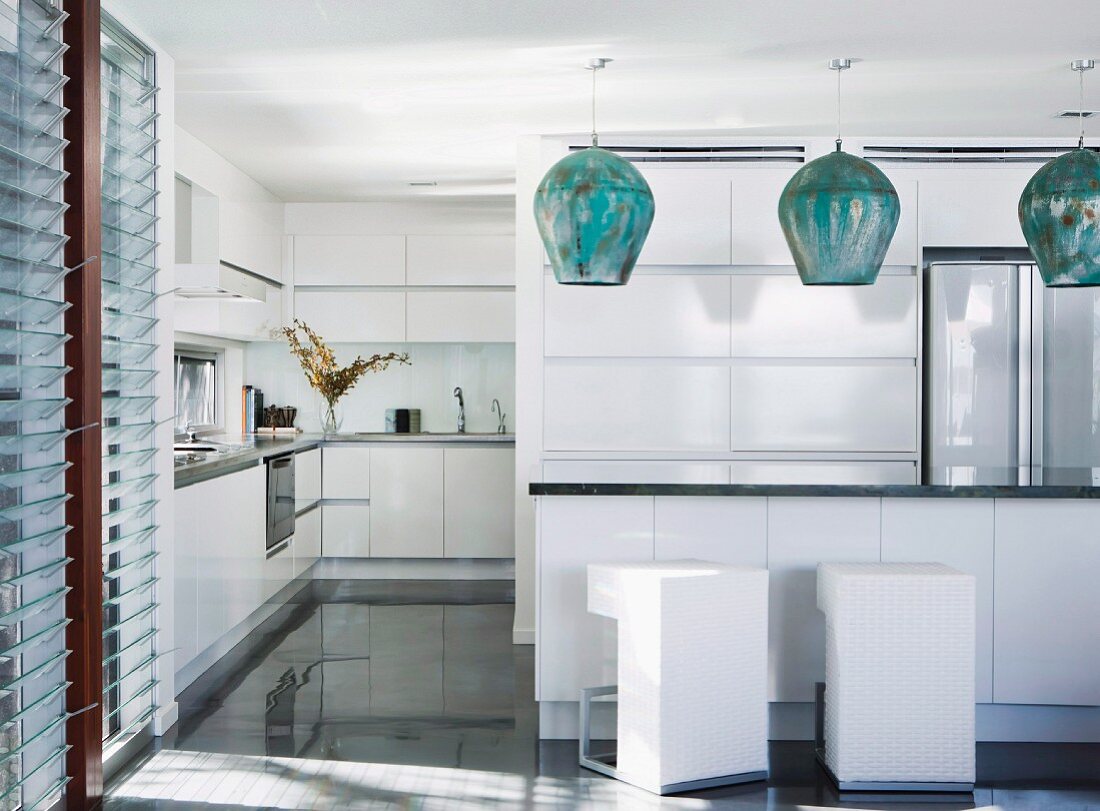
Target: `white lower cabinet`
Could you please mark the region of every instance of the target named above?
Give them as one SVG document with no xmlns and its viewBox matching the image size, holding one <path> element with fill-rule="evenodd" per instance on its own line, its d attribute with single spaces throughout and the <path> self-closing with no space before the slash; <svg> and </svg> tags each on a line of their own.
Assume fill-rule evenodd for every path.
<svg viewBox="0 0 1100 811">
<path fill-rule="evenodd" d="M 354 504 L 325 504 L 322 508 L 322 541 L 321 550 L 324 557 L 352 557 L 365 558 L 370 556 L 370 533 L 371 509 L 368 505 Z"/>
<path fill-rule="evenodd" d="M 296 517 L 293 550 L 293 576 L 297 577 L 306 572 L 321 557 L 322 545 L 322 507 L 316 507 Z"/>
<path fill-rule="evenodd" d="M 440 558 L 444 556 L 443 499 L 443 448 L 424 448 L 397 447 L 372 449 L 370 458 L 371 500 L 370 557 L 418 558 Z"/>
<path fill-rule="evenodd" d="M 994 702 L 1015 704 L 1100 705 L 1100 590 L 1097 585 L 1100 574 L 1100 503 L 1089 500 L 995 500 L 996 549 L 995 553 L 994 662 Z"/>
<path fill-rule="evenodd" d="M 515 479 L 514 452 L 509 448 L 445 448 L 444 453 L 444 556 L 450 558 L 513 558 L 515 553 L 515 506 L 514 497 Z"/>
<path fill-rule="evenodd" d="M 695 559 L 714 562 L 763 568 L 767 566 L 768 522 L 766 498 L 730 498 L 726 497 L 690 498 L 671 496 L 655 498 L 654 515 L 654 551 L 656 560 Z"/>
<path fill-rule="evenodd" d="M 266 602 L 270 600 L 294 578 L 294 553 L 295 538 L 292 536 L 289 543 L 281 547 L 276 547 L 278 551 L 264 559 L 263 566 L 262 600 Z"/>
<path fill-rule="evenodd" d="M 768 567 L 770 575 L 769 626 L 769 701 L 808 702 L 814 699 L 814 682 L 825 681 L 825 638 L 824 617 L 816 607 L 816 570 L 819 562 L 876 562 L 880 560 L 880 500 L 872 498 L 769 498 L 768 503 Z"/>
<path fill-rule="evenodd" d="M 886 498 L 882 500 L 882 562 L 935 562 L 944 564 L 976 577 L 976 605 L 975 700 L 979 703 L 993 702 L 994 531 L 994 505 L 991 499 L 918 499 Z"/>
<path fill-rule="evenodd" d="M 365 447 L 327 446 L 322 449 L 322 480 L 321 491 L 323 499 L 367 499 L 370 495 L 370 460 L 371 450 Z"/>
<path fill-rule="evenodd" d="M 295 455 L 295 501 L 299 503 L 299 510 L 307 502 L 320 500 L 322 496 L 322 451 L 319 447 L 308 451 L 300 452 Z"/>
</svg>

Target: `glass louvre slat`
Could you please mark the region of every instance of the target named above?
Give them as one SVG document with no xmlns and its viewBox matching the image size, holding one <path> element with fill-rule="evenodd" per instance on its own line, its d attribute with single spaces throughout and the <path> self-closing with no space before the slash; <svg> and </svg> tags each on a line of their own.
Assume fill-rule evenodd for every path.
<svg viewBox="0 0 1100 811">
<path fill-rule="evenodd" d="M 107 338 L 102 341 L 103 362 L 111 363 L 129 367 L 136 367 L 150 358 L 155 352 L 158 344 L 139 341 L 128 341 Z"/>
<path fill-rule="evenodd" d="M 5 683 L 0 683 L 0 692 L 10 692 L 23 686 L 30 682 L 35 680 L 50 672 L 63 663 L 70 654 L 69 650 L 63 650 L 36 667 Z"/>
<path fill-rule="evenodd" d="M 0 217 L 10 220 L 17 219 L 37 229 L 51 229 L 68 208 L 68 204 L 4 182 L 0 181 Z"/>
<path fill-rule="evenodd" d="M 143 337 L 153 330 L 159 319 L 130 313 L 124 313 L 112 310 L 104 310 L 103 315 L 103 334 L 110 337 L 114 337 L 124 340 L 131 340 Z"/>
<path fill-rule="evenodd" d="M 133 561 L 122 565 L 115 566 L 104 573 L 104 580 L 114 580 L 118 579 L 129 572 L 142 569 L 152 565 L 155 560 L 158 556 L 157 552 L 153 551 L 145 554 Z"/>
<path fill-rule="evenodd" d="M 160 657 L 158 654 L 152 653 L 141 660 L 116 679 L 105 686 L 105 690 L 107 690 L 118 687 L 127 679 L 150 668 Z M 148 681 L 143 686 L 149 686 Z"/>
<path fill-rule="evenodd" d="M 135 621 L 139 620 L 153 613 L 158 606 L 159 608 L 159 603 L 154 602 L 140 609 L 124 619 L 120 620 L 112 625 L 104 628 L 103 636 L 106 637 Z"/>
<path fill-rule="evenodd" d="M 0 616 L 0 626 L 8 626 L 36 615 L 56 605 L 71 589 L 70 587 L 63 587 L 52 591 L 44 596 L 23 605 Z"/>
<path fill-rule="evenodd" d="M 67 172 L 49 163 L 45 163 L 16 151 L 7 145 L 0 142 L 0 179 L 10 184 L 35 190 L 38 194 L 47 194 L 57 190 L 68 176 Z"/>
<path fill-rule="evenodd" d="M 104 716 L 108 719 L 116 715 L 127 706 L 138 699 L 152 692 L 159 683 L 158 679 L 153 679 L 143 684 L 137 691 L 130 694 L 132 695 Z M 153 656 L 148 665 L 150 665 L 158 658 Z"/>
<path fill-rule="evenodd" d="M 0 71 L 0 104 L 11 113 L 19 115 L 32 125 L 47 129 L 59 123 L 66 113 L 66 109 L 59 104 L 50 100 L 67 80 L 63 80 L 52 88 L 48 86 L 38 89 L 24 87 L 13 77 Z"/>
<path fill-rule="evenodd" d="M 147 258 L 157 247 L 157 242 L 135 233 L 130 233 L 110 224 L 104 224 L 102 229 L 103 233 L 103 250 L 118 256 L 125 260 L 140 262 Z"/>
<path fill-rule="evenodd" d="M 135 287 L 139 287 L 147 283 L 156 275 L 157 269 L 149 265 L 124 259 L 109 252 L 104 252 L 102 259 L 103 278 L 109 281 L 120 283 Z"/>
<path fill-rule="evenodd" d="M 5 728 L 14 723 L 21 721 L 30 714 L 50 704 L 50 702 L 64 697 L 64 693 L 70 684 L 69 682 L 61 682 L 52 688 L 43 695 L 32 702 L 24 706 L 22 710 L 1 723 L 0 728 Z"/>
<path fill-rule="evenodd" d="M 128 521 L 144 517 L 150 513 L 157 504 L 157 500 L 153 499 L 146 502 L 123 508 L 114 510 L 104 514 L 103 519 L 104 534 L 109 533 L 110 529 L 123 524 Z"/>
<path fill-rule="evenodd" d="M 72 779 L 72 777 L 66 775 L 61 777 L 57 780 L 43 793 L 39 795 L 37 799 L 23 805 L 24 811 L 33 811 L 47 805 L 53 805 L 57 797 Z"/>
<path fill-rule="evenodd" d="M 63 333 L 43 332 L 27 330 L 0 328 L 0 355 L 21 355 L 21 362 L 49 354 L 60 347 L 69 340 L 69 336 Z"/>
<path fill-rule="evenodd" d="M 56 638 L 59 633 L 72 622 L 69 618 L 64 618 L 40 631 L 5 649 L 0 651 L 0 658 L 9 659 L 39 645 Z"/>
<path fill-rule="evenodd" d="M 57 257 L 61 248 L 69 238 L 50 230 L 39 229 L 0 217 L 0 243 L 9 247 L 10 253 L 4 252 L 13 259 L 43 262 L 50 261 Z"/>
<path fill-rule="evenodd" d="M 19 106 L 31 106 L 42 103 L 48 104 L 60 111 L 61 107 L 52 100 L 58 96 L 58 92 L 67 82 L 69 78 L 51 67 L 36 67 L 32 69 L 28 66 L 10 73 L 5 71 L 0 73 L 0 90 L 3 94 L 5 104 L 19 104 Z"/>
<path fill-rule="evenodd" d="M 71 306 L 68 302 L 58 301 L 0 291 L 0 320 L 7 321 L 13 321 L 24 324 L 39 325 L 54 320 Z"/>
<path fill-rule="evenodd" d="M 144 644 L 151 643 L 157 633 L 156 629 L 150 629 L 133 641 L 126 645 L 120 648 L 114 653 L 104 658 L 105 664 L 116 660 L 127 652 Z"/>
<path fill-rule="evenodd" d="M 68 14 L 55 9 L 49 9 L 39 6 L 37 10 L 37 19 L 32 19 L 29 15 L 35 12 L 35 8 L 28 8 L 21 4 L 18 10 L 0 2 L 0 14 L 8 19 L 20 31 L 20 41 L 35 41 L 44 39 L 56 42 L 56 26 L 67 18 Z"/>
<path fill-rule="evenodd" d="M 130 424 L 111 426 L 103 429 L 103 441 L 104 445 L 119 444 L 126 442 L 135 442 L 148 438 L 153 432 L 159 423 L 152 421 L 148 421 Z"/>
<path fill-rule="evenodd" d="M 104 605 L 117 605 L 132 596 L 146 592 L 155 585 L 159 578 L 155 577 L 151 577 L 144 581 L 139 585 L 119 594 L 115 596 L 104 600 Z"/>
<path fill-rule="evenodd" d="M 18 399 L 0 400 L 0 422 L 11 422 L 23 420 L 41 420 L 48 419 L 57 415 L 71 402 L 71 398 L 29 398 L 27 399 Z"/>
<path fill-rule="evenodd" d="M 52 719 L 39 731 L 34 735 L 28 738 L 18 747 L 6 752 L 0 752 L 0 764 L 5 763 L 12 758 L 18 756 L 28 749 L 34 746 L 42 740 L 60 728 L 68 718 L 68 714 L 63 712 Z"/>
<path fill-rule="evenodd" d="M 105 141 L 110 141 L 120 152 L 124 152 L 137 156 L 144 156 L 158 142 L 154 132 L 148 130 L 160 116 L 154 112 L 147 112 L 144 117 L 136 121 L 132 121 L 113 111 L 107 109 L 101 119 L 101 131 Z"/>
<path fill-rule="evenodd" d="M 10 489 L 24 486 L 32 482 L 47 483 L 73 465 L 70 461 L 69 461 L 8 472 L 0 473 L 0 488 Z"/>
<path fill-rule="evenodd" d="M 23 504 L 18 504 L 0 509 L 0 520 L 19 521 L 37 516 L 45 516 L 54 512 L 62 506 L 72 497 L 68 493 L 33 501 Z"/>
<path fill-rule="evenodd" d="M 5 136 L 0 142 L 5 144 L 25 161 L 35 164 L 46 164 L 58 158 L 63 149 L 68 145 L 68 141 L 56 135 L 50 130 L 44 130 L 0 107 L 0 130 Z M 9 155 L 9 161 L 14 158 Z M 18 150 L 14 149 L 18 144 Z"/>
<path fill-rule="evenodd" d="M 143 156 L 131 154 L 109 144 L 104 144 L 105 158 L 103 172 L 104 193 L 113 199 L 117 199 L 138 208 L 155 195 L 154 176 L 157 168 L 157 164 Z"/>
<path fill-rule="evenodd" d="M 103 403 L 103 416 L 114 418 L 128 415 L 139 415 L 144 413 L 154 406 L 157 399 L 153 396 L 136 396 L 134 397 L 105 397 Z"/>
<path fill-rule="evenodd" d="M 48 387 L 60 380 L 72 368 L 66 366 L 62 367 L 41 365 L 41 366 L 32 365 L 14 366 L 0 364 L 0 389 L 39 389 Z"/>
<path fill-rule="evenodd" d="M 24 777 L 7 788 L 0 796 L 0 801 L 7 799 L 12 793 L 18 790 L 35 776 L 39 772 L 48 768 L 59 760 L 71 750 L 72 746 L 67 744 L 62 744 L 51 752 L 41 763 L 28 770 L 24 770 Z M 66 777 L 60 779 L 48 790 L 47 794 L 43 799 L 47 798 L 60 789 L 70 780 Z M 26 806 L 27 810 L 32 809 L 42 802 L 40 798 L 36 803 Z"/>
<path fill-rule="evenodd" d="M 0 553 L 7 555 L 16 555 L 27 549 L 35 547 L 43 547 L 62 538 L 72 529 L 68 525 L 31 536 L 25 536 L 0 545 Z"/>
<path fill-rule="evenodd" d="M 0 288 L 27 295 L 46 295 L 57 288 L 58 281 L 69 271 L 58 265 L 16 259 L 3 255 L 3 246 L 0 246 Z"/>
<path fill-rule="evenodd" d="M 151 460 L 156 454 L 157 448 L 145 448 L 133 451 L 105 454 L 102 461 L 102 466 L 105 473 L 122 471 L 128 468 L 137 467 Z"/>
<path fill-rule="evenodd" d="M 132 391 L 144 388 L 153 382 L 158 373 L 157 370 L 116 368 L 107 367 L 102 370 L 102 384 L 104 391 L 116 391 L 127 390 Z"/>
<path fill-rule="evenodd" d="M 154 525 L 107 542 L 103 546 L 104 552 L 112 554 L 135 545 L 151 538 L 158 526 Z"/>
<path fill-rule="evenodd" d="M 60 571 L 72 561 L 72 558 L 66 557 L 65 558 L 57 559 L 24 573 L 12 577 L 5 580 L 0 580 L 0 588 L 7 587 L 18 586 L 36 577 L 45 577 Z"/>
<path fill-rule="evenodd" d="M 121 480 L 109 482 L 103 486 L 103 494 L 105 499 L 116 499 L 124 496 L 143 493 L 154 485 L 159 474 L 154 473 Z"/>
</svg>

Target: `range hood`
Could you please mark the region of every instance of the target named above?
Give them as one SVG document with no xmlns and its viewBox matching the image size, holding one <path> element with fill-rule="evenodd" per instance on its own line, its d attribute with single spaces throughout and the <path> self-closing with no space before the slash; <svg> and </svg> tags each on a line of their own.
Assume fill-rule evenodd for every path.
<svg viewBox="0 0 1100 811">
<path fill-rule="evenodd" d="M 269 283 L 244 269 L 223 261 L 216 263 L 193 264 L 189 263 L 175 265 L 176 283 L 175 295 L 181 298 L 192 299 L 220 299 L 262 303 L 266 301 Z"/>
</svg>

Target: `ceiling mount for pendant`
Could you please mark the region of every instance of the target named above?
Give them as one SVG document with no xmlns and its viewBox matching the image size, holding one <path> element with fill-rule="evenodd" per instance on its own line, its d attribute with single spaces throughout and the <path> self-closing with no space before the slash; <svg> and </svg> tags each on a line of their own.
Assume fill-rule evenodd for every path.
<svg viewBox="0 0 1100 811">
<path fill-rule="evenodd" d="M 872 163 L 842 151 L 841 116 L 841 76 L 857 59 L 836 57 L 828 62 L 829 69 L 837 72 L 836 119 L 836 150 L 805 165 L 792 177 L 780 196 L 778 214 L 783 231 L 802 282 L 806 285 L 864 285 L 875 283 L 900 217 L 900 204 L 896 190 L 887 177 Z"/>
<path fill-rule="evenodd" d="M 596 121 L 596 74 L 614 60 L 604 57 L 590 58 L 584 67 L 592 73 L 591 128 L 591 147 L 568 155 L 549 169 L 537 188 L 534 201 L 536 223 L 557 281 L 563 284 L 592 285 L 622 285 L 628 281 L 651 226 L 655 209 L 653 195 L 642 174 L 629 162 L 609 151 L 599 148 Z"/>
<path fill-rule="evenodd" d="M 1019 201 L 1018 212 L 1023 233 L 1046 285 L 1052 287 L 1100 287 L 1100 155 L 1085 147 L 1084 74 L 1096 67 L 1094 59 L 1077 59 L 1068 65 L 1078 76 L 1079 102 L 1079 130 L 1077 147 L 1042 166 L 1027 183 Z"/>
</svg>

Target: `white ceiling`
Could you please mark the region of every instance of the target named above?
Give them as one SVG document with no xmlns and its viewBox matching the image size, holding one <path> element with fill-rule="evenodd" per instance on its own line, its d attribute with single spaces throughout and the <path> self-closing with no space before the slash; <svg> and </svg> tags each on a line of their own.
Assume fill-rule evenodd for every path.
<svg viewBox="0 0 1100 811">
<path fill-rule="evenodd" d="M 1077 108 L 1077 82 L 1067 63 L 1074 58 L 1100 57 L 1100 1 L 1052 7 L 1030 0 L 530 0 L 110 0 L 105 4 L 176 57 L 178 123 L 285 200 L 379 200 L 421 195 L 502 196 L 513 191 L 515 139 L 519 134 L 581 132 L 588 130 L 590 74 L 580 68 L 591 55 L 616 59 L 600 76 L 600 129 L 606 133 L 669 133 L 736 135 L 827 135 L 833 132 L 835 76 L 824 65 L 831 56 L 862 59 L 845 77 L 845 130 L 852 134 L 886 136 L 1074 137 L 1076 122 L 1052 118 L 1060 109 Z M 1099 69 L 1092 74 L 1085 106 L 1100 107 Z M 410 188 L 409 181 L 437 180 L 434 189 Z"/>
</svg>

